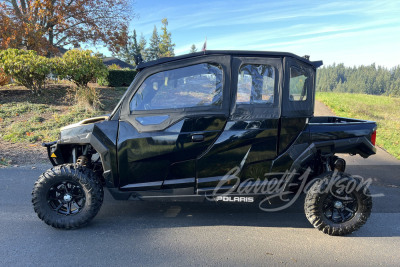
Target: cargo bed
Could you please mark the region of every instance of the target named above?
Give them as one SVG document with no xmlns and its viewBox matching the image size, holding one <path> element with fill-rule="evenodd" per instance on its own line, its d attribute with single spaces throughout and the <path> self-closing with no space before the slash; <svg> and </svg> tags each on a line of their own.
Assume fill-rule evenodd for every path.
<svg viewBox="0 0 400 267">
<path fill-rule="evenodd" d="M 318 146 L 326 147 L 328 151 L 336 153 L 343 153 L 358 154 L 365 158 L 376 153 L 375 145 L 376 129 L 377 127 L 375 122 L 371 121 L 331 116 L 322 116 L 320 117 L 314 117 L 310 118 L 306 131 L 308 131 L 310 135 L 310 141 Z"/>
</svg>

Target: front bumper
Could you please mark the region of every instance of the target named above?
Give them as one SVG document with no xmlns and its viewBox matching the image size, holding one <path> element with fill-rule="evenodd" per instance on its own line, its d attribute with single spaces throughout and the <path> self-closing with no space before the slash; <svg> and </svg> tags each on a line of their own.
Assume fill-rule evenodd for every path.
<svg viewBox="0 0 400 267">
<path fill-rule="evenodd" d="M 54 166 L 58 165 L 55 159 L 56 157 L 57 159 L 57 142 L 59 141 L 52 141 L 54 142 L 42 143 L 42 147 L 43 146 L 47 148 L 47 151 L 48 157 L 53 166 Z M 54 153 L 55 157 L 52 156 Z"/>
</svg>

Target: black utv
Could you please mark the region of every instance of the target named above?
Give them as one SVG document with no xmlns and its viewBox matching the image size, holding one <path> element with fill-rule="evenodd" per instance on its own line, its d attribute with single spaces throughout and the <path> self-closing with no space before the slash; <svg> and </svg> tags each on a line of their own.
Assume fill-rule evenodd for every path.
<svg viewBox="0 0 400 267">
<path fill-rule="evenodd" d="M 50 160 L 54 167 L 43 173 L 35 184 L 32 194 L 33 209 L 45 223 L 57 228 L 70 229 L 81 227 L 93 219 L 101 207 L 103 199 L 103 187 L 107 187 L 116 200 L 166 200 L 181 201 L 206 200 L 237 202 L 256 202 L 272 192 L 260 191 L 260 185 L 269 189 L 270 183 L 283 183 L 282 190 L 296 194 L 296 190 L 307 189 L 304 207 L 306 216 L 313 226 L 330 235 L 343 235 L 355 231 L 365 223 L 371 212 L 372 203 L 367 186 L 360 180 L 345 173 L 345 161 L 334 154 L 340 153 L 357 154 L 365 158 L 375 154 L 376 122 L 336 117 L 314 117 L 316 69 L 322 65 L 322 61 L 314 61 L 288 53 L 237 51 L 206 51 L 137 64 L 138 74 L 110 116 L 88 119 L 61 129 L 60 139 L 51 143 L 45 143 Z M 302 187 L 305 181 L 310 182 L 307 187 Z"/>
</svg>

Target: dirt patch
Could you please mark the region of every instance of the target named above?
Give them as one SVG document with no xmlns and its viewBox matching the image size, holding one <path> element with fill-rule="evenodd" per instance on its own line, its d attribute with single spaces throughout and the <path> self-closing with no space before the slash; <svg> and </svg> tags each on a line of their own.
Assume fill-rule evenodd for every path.
<svg viewBox="0 0 400 267">
<path fill-rule="evenodd" d="M 48 163 L 47 152 L 45 147 L 43 147 L 39 144 L 12 143 L 7 142 L 0 140 L 0 159 L 3 159 L 3 162 L 10 166 L 17 165 L 30 165 Z"/>
<path fill-rule="evenodd" d="M 335 116 L 334 112 L 324 104 L 321 102 L 316 100 L 315 103 L 314 115 L 317 116 Z"/>
</svg>

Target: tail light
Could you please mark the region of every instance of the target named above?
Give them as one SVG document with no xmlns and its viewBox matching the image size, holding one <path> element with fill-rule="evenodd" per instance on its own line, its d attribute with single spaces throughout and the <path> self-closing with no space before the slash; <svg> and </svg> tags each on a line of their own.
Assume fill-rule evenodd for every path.
<svg viewBox="0 0 400 267">
<path fill-rule="evenodd" d="M 376 141 L 376 131 L 374 131 L 371 136 L 371 142 L 375 147 Z"/>
</svg>

